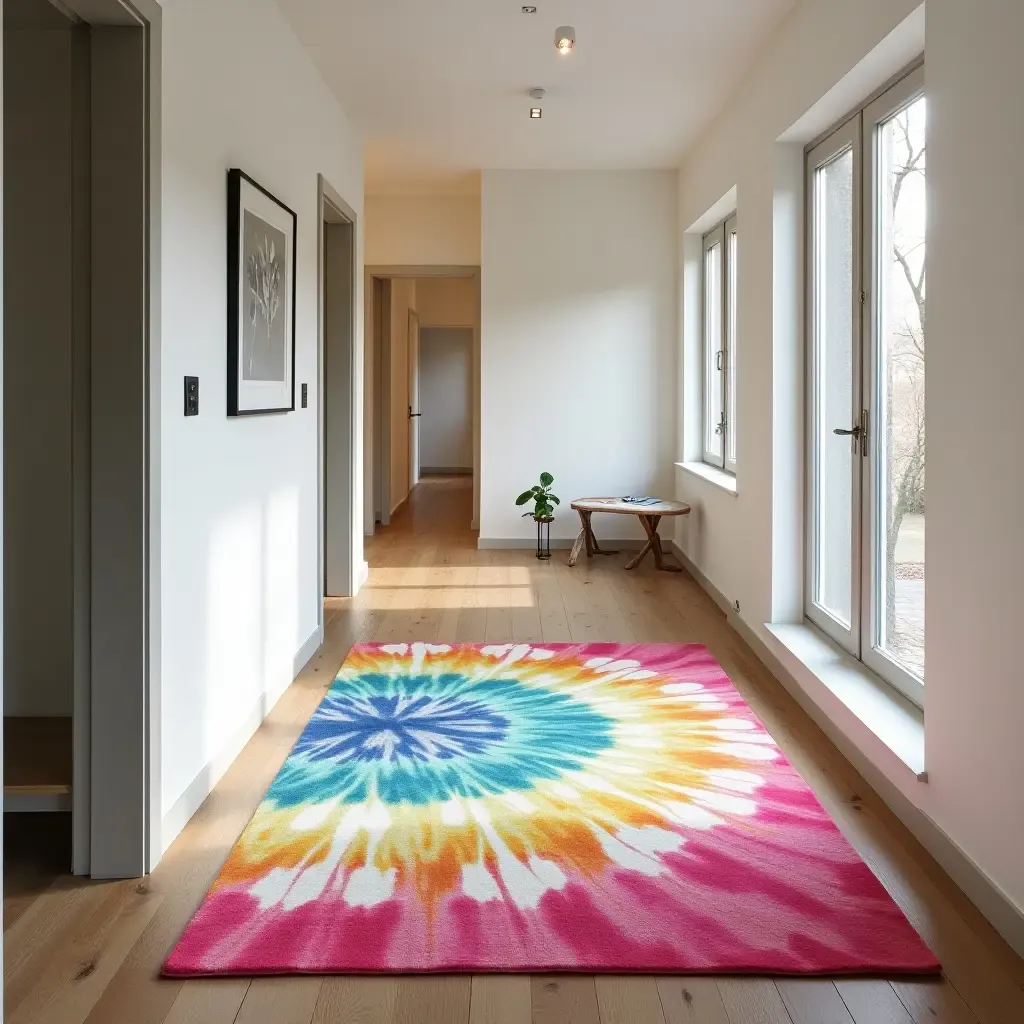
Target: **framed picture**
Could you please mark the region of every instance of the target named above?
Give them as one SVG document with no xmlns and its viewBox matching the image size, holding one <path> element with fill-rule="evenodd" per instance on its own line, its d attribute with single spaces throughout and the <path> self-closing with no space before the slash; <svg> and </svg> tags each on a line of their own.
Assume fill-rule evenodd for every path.
<svg viewBox="0 0 1024 1024">
<path fill-rule="evenodd" d="M 239 169 L 231 169 L 228 175 L 228 322 L 227 409 L 230 416 L 294 411 L 296 214 Z"/>
</svg>

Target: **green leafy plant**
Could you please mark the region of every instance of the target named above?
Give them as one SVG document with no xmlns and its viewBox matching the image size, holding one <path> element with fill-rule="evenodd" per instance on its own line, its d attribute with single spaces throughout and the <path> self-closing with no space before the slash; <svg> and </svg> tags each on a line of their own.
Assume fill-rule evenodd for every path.
<svg viewBox="0 0 1024 1024">
<path fill-rule="evenodd" d="M 552 517 L 556 506 L 560 504 L 560 499 L 551 492 L 551 486 L 555 480 L 551 474 L 545 472 L 540 475 L 540 485 L 522 493 L 516 500 L 516 506 L 522 506 L 533 500 L 535 504 L 534 510 L 524 513 L 523 517 L 531 517 L 538 520 Z"/>
</svg>

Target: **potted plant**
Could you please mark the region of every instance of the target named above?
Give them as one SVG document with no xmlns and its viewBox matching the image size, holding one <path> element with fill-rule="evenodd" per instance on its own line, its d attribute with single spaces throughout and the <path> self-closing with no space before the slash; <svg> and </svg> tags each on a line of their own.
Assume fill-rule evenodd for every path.
<svg viewBox="0 0 1024 1024">
<path fill-rule="evenodd" d="M 560 505 L 560 499 L 550 491 L 555 478 L 549 473 L 545 472 L 540 475 L 540 484 L 521 494 L 515 502 L 518 507 L 534 501 L 534 509 L 523 514 L 523 518 L 533 518 L 537 525 L 537 558 L 543 560 L 550 559 L 550 525 L 554 517 L 555 506 Z"/>
</svg>

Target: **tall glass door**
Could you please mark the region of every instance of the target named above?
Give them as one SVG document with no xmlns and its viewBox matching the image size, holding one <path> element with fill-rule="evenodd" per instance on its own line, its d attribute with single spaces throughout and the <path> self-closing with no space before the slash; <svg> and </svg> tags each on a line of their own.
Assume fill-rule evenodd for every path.
<svg viewBox="0 0 1024 1024">
<path fill-rule="evenodd" d="M 807 154 L 808 240 L 807 252 L 808 432 L 807 616 L 850 651 L 919 704 L 924 694 L 926 222 L 927 217 L 924 70 L 919 67 L 858 113 Z"/>
<path fill-rule="evenodd" d="M 871 159 L 870 216 L 865 219 L 865 237 L 871 240 L 864 267 L 870 282 L 870 301 L 864 336 L 874 429 L 868 456 L 865 518 L 871 531 L 865 564 L 864 616 L 869 628 L 863 644 L 863 659 L 918 703 L 923 700 L 924 646 L 926 430 L 925 413 L 926 264 L 926 105 L 922 67 L 887 92 L 864 111 L 865 150 Z"/>
<path fill-rule="evenodd" d="M 852 652 L 859 653 L 860 521 L 861 455 L 860 260 L 859 201 L 861 153 L 859 119 L 855 118 L 808 154 L 808 250 L 809 276 L 808 301 L 809 444 L 808 616 Z"/>
</svg>

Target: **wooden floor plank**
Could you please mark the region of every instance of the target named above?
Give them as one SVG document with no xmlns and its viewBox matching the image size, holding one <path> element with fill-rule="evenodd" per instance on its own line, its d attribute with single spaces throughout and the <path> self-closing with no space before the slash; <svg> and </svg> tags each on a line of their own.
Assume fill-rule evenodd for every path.
<svg viewBox="0 0 1024 1024">
<path fill-rule="evenodd" d="M 601 1024 L 667 1024 L 656 979 L 643 976 L 601 974 L 594 979 Z"/>
<path fill-rule="evenodd" d="M 541 975 L 533 977 L 531 985 L 532 993 L 533 1024 L 601 1024 L 594 978 L 576 975 Z"/>
<path fill-rule="evenodd" d="M 123 883 L 121 887 L 111 889 L 110 896 L 89 918 L 82 921 L 81 928 L 49 960 L 21 1001 L 16 1006 L 8 1004 L 5 1019 L 11 1024 L 83 1024 L 162 902 L 163 898 L 144 891 L 137 893 L 131 883 Z"/>
<path fill-rule="evenodd" d="M 730 1024 L 718 985 L 713 978 L 697 977 L 679 977 L 663 976 L 656 979 L 667 1024 Z"/>
<path fill-rule="evenodd" d="M 398 980 L 393 1020 L 395 1024 L 468 1024 L 470 1011 L 471 991 L 471 977 L 467 975 L 446 975 L 438 976 L 404 977 Z"/>
<path fill-rule="evenodd" d="M 792 1019 L 775 985 L 771 980 L 758 978 L 726 978 L 718 981 L 719 990 L 731 1024 L 793 1024 Z"/>
<path fill-rule="evenodd" d="M 470 1024 L 531 1024 L 532 1016 L 530 977 L 525 975 L 477 975 L 472 977 Z"/>
<path fill-rule="evenodd" d="M 790 1015 L 794 1024 L 853 1024 L 852 1018 L 834 983 L 827 979 L 792 979 L 778 979 L 776 986 Z"/>
<path fill-rule="evenodd" d="M 311 1024 L 393 1024 L 398 987 L 398 979 L 385 977 L 332 977 L 324 979 Z"/>
<path fill-rule="evenodd" d="M 945 978 L 933 979 L 916 979 L 896 980 L 891 983 L 894 990 L 916 1024 L 978 1024 L 979 1018 L 965 1002 L 961 996 Z"/>
<path fill-rule="evenodd" d="M 311 1024 L 324 980 L 317 977 L 299 977 L 295 978 L 257 978 L 252 980 L 233 1024 Z"/>
<path fill-rule="evenodd" d="M 228 978 L 224 979 L 197 979 L 183 985 L 163 1024 L 233 1024 L 236 1018 L 250 983 L 248 979 Z"/>
<path fill-rule="evenodd" d="M 836 980 L 836 987 L 855 1024 L 912 1024 L 912 1018 L 892 987 L 886 980 L 848 978 Z"/>
</svg>

